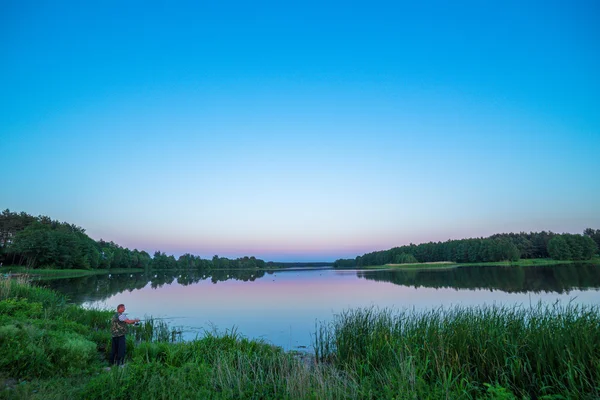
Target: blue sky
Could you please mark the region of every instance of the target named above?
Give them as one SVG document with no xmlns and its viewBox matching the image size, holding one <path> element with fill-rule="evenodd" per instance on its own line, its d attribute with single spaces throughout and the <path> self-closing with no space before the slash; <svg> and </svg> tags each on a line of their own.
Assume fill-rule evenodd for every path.
<svg viewBox="0 0 600 400">
<path fill-rule="evenodd" d="M 553 230 L 580 234 L 586 227 L 600 228 L 600 50 L 599 5 L 596 1 L 492 2 L 224 2 L 168 4 L 164 2 L 104 2 L 4 1 L 0 3 L 0 148 L 3 168 L 0 207 L 80 224 L 95 239 L 111 240 L 127 247 L 178 255 L 187 252 L 205 257 L 254 255 L 265 260 L 294 261 L 334 260 L 405 244 L 483 236 L 501 232 Z"/>
</svg>

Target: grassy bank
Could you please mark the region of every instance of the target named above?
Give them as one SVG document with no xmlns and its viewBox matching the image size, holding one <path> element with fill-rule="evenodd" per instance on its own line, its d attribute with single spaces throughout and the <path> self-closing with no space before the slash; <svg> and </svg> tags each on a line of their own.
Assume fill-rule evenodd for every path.
<svg viewBox="0 0 600 400">
<path fill-rule="evenodd" d="M 517 261 L 487 262 L 489 263 L 463 263 L 457 265 L 459 266 L 524 266 L 522 267 L 531 266 L 546 266 L 570 264 L 580 263 L 591 264 L 595 264 L 600 265 L 600 257 L 595 257 L 589 260 L 571 261 L 565 261 L 550 259 L 521 259 Z"/>
<path fill-rule="evenodd" d="M 0 268 L 0 274 L 22 274 L 36 278 L 50 278 L 54 279 L 79 277 L 95 275 L 119 274 L 132 273 L 141 273 L 145 271 L 140 268 L 126 268 L 105 270 L 105 269 L 88 270 L 84 269 L 33 269 L 21 266 L 4 266 Z"/>
<path fill-rule="evenodd" d="M 428 399 L 597 398 L 600 392 L 600 310 L 588 307 L 470 308 L 437 309 L 424 314 L 402 313 L 372 309 L 351 310 L 338 316 L 332 323 L 317 326 L 315 337 L 316 364 L 309 363 L 264 342 L 246 339 L 235 332 L 223 334 L 207 333 L 202 339 L 182 343 L 164 323 L 150 319 L 129 333 L 126 366 L 104 371 L 110 340 L 109 321 L 113 311 L 87 310 L 68 304 L 63 296 L 48 289 L 30 286 L 26 281 L 1 279 L 0 284 L 0 381 L 4 383 L 0 398 L 31 399 L 321 399 Z"/>
<path fill-rule="evenodd" d="M 519 266 L 523 267 L 532 266 L 546 266 L 582 263 L 600 265 L 600 257 L 594 257 L 593 259 L 580 261 L 565 261 L 550 259 L 521 259 L 517 261 L 486 262 L 482 263 L 457 263 L 449 261 L 418 263 L 394 264 L 390 264 L 371 266 L 362 267 L 358 269 L 391 269 L 389 268 L 408 270 L 440 270 L 460 267 L 477 266 Z"/>
<path fill-rule="evenodd" d="M 222 335 L 208 333 L 201 339 L 190 342 L 180 342 L 167 326 L 151 319 L 131 331 L 127 338 L 127 355 L 126 366 L 105 371 L 110 343 L 109 321 L 113 311 L 87 310 L 68 304 L 63 296 L 46 288 L 33 287 L 23 280 L 0 279 L 0 382 L 4 383 L 0 389 L 0 398 L 29 399 L 212 399 L 252 398 L 271 399 L 330 399 L 357 398 L 357 388 L 351 379 L 331 366 L 321 365 L 310 367 L 294 355 L 260 341 L 247 340 L 235 332 Z"/>
<path fill-rule="evenodd" d="M 599 307 L 555 306 L 539 306 L 532 308 L 507 308 L 499 307 L 439 309 L 420 314 L 408 312 L 394 313 L 388 310 L 365 309 L 353 310 L 341 314 L 329 325 L 322 325 L 316 335 L 315 346 L 319 360 L 328 362 L 352 376 L 360 388 L 360 392 L 368 398 L 445 398 L 449 399 L 478 398 L 526 399 L 533 398 L 558 399 L 597 399 L 600 394 L 600 311 Z"/>
<path fill-rule="evenodd" d="M 417 263 L 395 264 L 387 264 L 383 266 L 372 266 L 367 269 L 374 269 L 389 268 L 407 270 L 420 270 L 424 269 L 431 270 L 439 270 L 455 268 L 460 265 L 453 262 L 445 261 L 447 262 L 439 262 Z"/>
</svg>

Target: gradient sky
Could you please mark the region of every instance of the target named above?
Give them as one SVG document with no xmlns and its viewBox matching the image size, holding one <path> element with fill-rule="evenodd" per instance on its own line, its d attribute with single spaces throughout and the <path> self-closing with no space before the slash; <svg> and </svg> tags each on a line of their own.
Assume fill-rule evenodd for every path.
<svg viewBox="0 0 600 400">
<path fill-rule="evenodd" d="M 188 252 L 205 257 L 254 255 L 268 261 L 327 261 L 406 244 L 524 231 L 582 232 L 585 227 L 600 228 L 600 5 L 597 1 L 351 2 L 180 2 L 177 6 L 164 2 L 134 1 L 75 2 L 1 0 L 0 5 L 0 152 L 2 161 L 0 207 L 49 217 L 82 226 L 92 238 L 113 241 L 126 247 L 177 255 Z"/>
</svg>

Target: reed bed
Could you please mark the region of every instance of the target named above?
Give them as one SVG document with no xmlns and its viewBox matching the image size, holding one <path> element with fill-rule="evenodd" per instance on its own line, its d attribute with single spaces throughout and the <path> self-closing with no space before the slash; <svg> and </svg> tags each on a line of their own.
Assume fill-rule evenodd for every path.
<svg viewBox="0 0 600 400">
<path fill-rule="evenodd" d="M 131 362 L 123 369 L 118 368 L 93 378 L 80 395 L 85 398 L 108 398 L 131 399 L 157 398 L 174 399 L 327 399 L 352 399 L 358 397 L 358 388 L 352 380 L 332 366 L 321 365 L 308 368 L 294 356 L 268 344 L 234 335 L 217 336 L 208 334 L 201 339 L 173 344 L 163 343 L 144 343 L 136 346 Z"/>
<path fill-rule="evenodd" d="M 45 308 L 61 307 L 66 304 L 67 298 L 57 292 L 38 287 L 31 285 L 29 276 L 25 275 L 19 275 L 13 278 L 0 276 L 0 300 L 19 298 L 26 298 L 32 302 L 39 302 L 43 304 Z"/>
<path fill-rule="evenodd" d="M 426 312 L 400 311 L 373 308 L 350 310 L 337 315 L 332 323 L 319 326 L 315 336 L 316 357 L 322 362 L 327 362 L 347 372 L 357 380 L 363 389 L 377 397 L 422 398 L 424 393 L 436 393 L 436 396 L 454 398 L 476 398 L 487 393 L 503 393 L 520 398 L 586 398 L 598 398 L 600 394 L 600 313 L 598 307 L 556 304 L 528 307 L 510 307 L 500 306 L 440 308 Z"/>
</svg>

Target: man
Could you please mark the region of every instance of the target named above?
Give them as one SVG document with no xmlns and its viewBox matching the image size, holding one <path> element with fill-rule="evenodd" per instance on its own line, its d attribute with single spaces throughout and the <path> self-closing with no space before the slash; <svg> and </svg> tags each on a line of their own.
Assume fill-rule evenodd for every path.
<svg viewBox="0 0 600 400">
<path fill-rule="evenodd" d="M 126 341 L 125 336 L 127 332 L 127 324 L 133 324 L 139 322 L 139 319 L 132 320 L 127 318 L 127 316 L 124 312 L 125 308 L 124 304 L 119 304 L 117 308 L 117 312 L 112 318 L 111 322 L 112 344 L 109 362 L 111 364 L 123 365 L 125 357 L 126 347 Z"/>
</svg>

